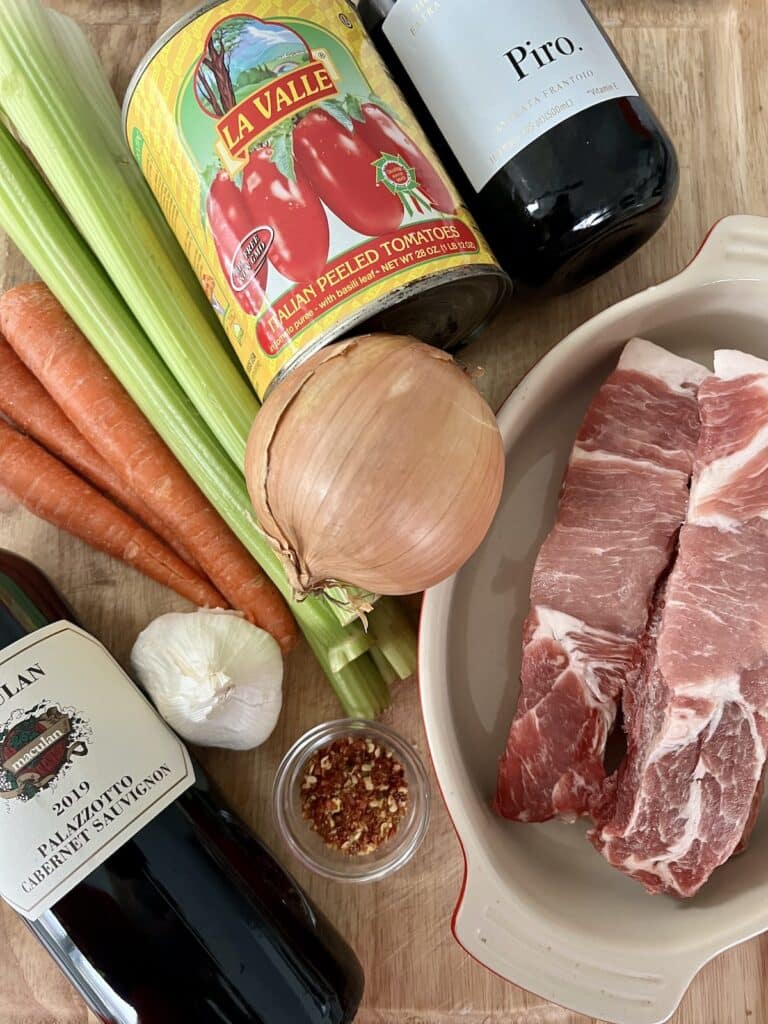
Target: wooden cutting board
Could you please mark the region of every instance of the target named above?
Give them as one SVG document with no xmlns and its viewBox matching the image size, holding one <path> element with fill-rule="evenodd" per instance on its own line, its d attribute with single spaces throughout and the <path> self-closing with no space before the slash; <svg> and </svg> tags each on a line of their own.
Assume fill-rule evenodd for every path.
<svg viewBox="0 0 768 1024">
<path fill-rule="evenodd" d="M 768 215 L 768 9 L 765 0 L 594 0 L 593 6 L 675 140 L 681 162 L 681 192 L 670 222 L 642 252 L 606 277 L 572 296 L 525 309 L 513 305 L 472 347 L 469 358 L 487 370 L 480 386 L 498 406 L 531 363 L 571 329 L 608 305 L 676 272 L 691 258 L 711 223 L 732 212 Z M 286 705 L 277 731 L 264 747 L 251 755 L 208 751 L 202 759 L 240 812 L 269 843 L 355 946 L 367 971 L 367 988 L 358 1024 L 586 1024 L 587 1020 L 502 982 L 465 956 L 450 936 L 450 918 L 463 876 L 460 848 L 437 794 L 430 834 L 415 860 L 394 878 L 368 887 L 350 887 L 318 880 L 297 866 L 276 837 L 270 814 L 269 797 L 274 769 L 287 747 L 309 726 L 338 715 L 338 707 L 306 647 L 291 657 L 286 684 Z M 82 622 L 124 659 L 137 632 L 157 614 L 185 606 L 169 592 L 14 508 L 0 505 L 0 544 L 34 559 L 69 598 Z M 1 910 L 0 923 L 0 1024 L 92 1024 L 95 1020 L 13 913 Z M 765 936 L 722 955 L 699 974 L 673 1020 L 678 1024 L 768 1024 L 768 996 L 764 979 L 768 940 Z M 57 0 L 54 5 L 86 24 L 120 95 L 142 55 L 159 34 L 193 5 L 180 0 Z M 426 754 L 415 681 L 399 684 L 389 720 Z M 0 235 L 0 289 L 33 276 L 7 241 Z"/>
</svg>

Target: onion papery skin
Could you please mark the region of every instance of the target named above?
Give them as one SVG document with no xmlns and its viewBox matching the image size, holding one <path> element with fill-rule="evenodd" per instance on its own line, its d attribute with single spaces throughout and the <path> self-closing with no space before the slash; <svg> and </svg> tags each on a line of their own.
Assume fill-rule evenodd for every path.
<svg viewBox="0 0 768 1024">
<path fill-rule="evenodd" d="M 260 526 L 281 556 L 298 597 L 339 582 L 383 595 L 399 595 L 423 591 L 455 573 L 474 552 L 488 531 L 501 499 L 504 473 L 504 451 L 495 416 L 466 373 L 447 354 L 413 338 L 371 333 L 326 347 L 293 370 L 268 396 L 250 433 L 245 466 L 249 491 Z"/>
</svg>

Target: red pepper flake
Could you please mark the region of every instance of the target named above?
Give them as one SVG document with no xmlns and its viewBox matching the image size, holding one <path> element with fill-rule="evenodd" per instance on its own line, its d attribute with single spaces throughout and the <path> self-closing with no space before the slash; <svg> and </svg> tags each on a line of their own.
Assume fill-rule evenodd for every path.
<svg viewBox="0 0 768 1024">
<path fill-rule="evenodd" d="M 315 752 L 304 765 L 301 787 L 302 812 L 305 818 L 327 845 L 351 855 L 370 854 L 381 844 L 393 836 L 406 813 L 408 804 L 408 786 L 403 767 L 390 750 L 369 737 L 349 736 L 334 741 Z"/>
</svg>

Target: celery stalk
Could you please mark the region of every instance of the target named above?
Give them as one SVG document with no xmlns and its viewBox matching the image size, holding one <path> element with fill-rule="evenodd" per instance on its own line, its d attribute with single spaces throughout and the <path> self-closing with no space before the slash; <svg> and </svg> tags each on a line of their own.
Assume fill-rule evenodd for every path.
<svg viewBox="0 0 768 1024">
<path fill-rule="evenodd" d="M 62 58 L 69 61 L 69 73 L 80 81 L 89 98 L 88 116 L 97 120 L 105 139 L 103 144 L 109 147 L 115 158 L 136 163 L 130 159 L 122 132 L 120 108 L 113 90 L 95 51 L 80 27 L 73 19 L 53 9 L 47 9 L 46 14 L 58 42 Z M 211 306 L 175 236 L 169 228 L 164 216 L 153 194 L 144 181 L 137 165 L 129 170 L 137 180 L 134 195 L 154 227 L 158 243 L 162 244 L 176 265 L 180 275 L 186 279 L 187 291 L 210 324 L 211 329 L 221 340 L 223 351 L 229 355 L 240 373 L 244 373 L 234 352 L 224 336 L 222 328 Z"/>
<path fill-rule="evenodd" d="M 396 681 L 398 677 L 397 674 L 379 648 L 373 646 L 370 651 L 371 659 L 378 670 L 383 680 L 389 685 Z"/>
<path fill-rule="evenodd" d="M 0 224 L 39 273 L 206 496 L 287 599 L 300 626 L 349 716 L 374 717 L 389 703 L 388 689 L 361 643 L 359 629 L 344 630 L 322 598 L 295 602 L 278 557 L 255 522 L 242 474 L 234 466 L 169 371 L 86 244 L 7 129 L 0 122 Z M 337 672 L 331 665 L 343 666 Z"/>
<path fill-rule="evenodd" d="M 248 432 L 259 405 L 192 270 L 123 139 L 119 106 L 94 49 L 73 19 L 41 6 L 38 0 L 0 0 L 0 106 L 39 163 L 62 202 L 163 359 L 238 468 L 242 468 Z M 330 606 L 343 627 L 358 616 L 354 608 L 345 602 L 347 592 L 357 600 L 369 597 L 353 588 L 339 588 L 339 601 Z"/>
<path fill-rule="evenodd" d="M 359 623 L 351 623 L 344 629 L 347 640 L 343 648 L 339 648 L 330 652 L 329 662 L 333 671 L 338 671 L 367 652 L 373 653 L 371 641 Z"/>
<path fill-rule="evenodd" d="M 338 679 L 337 694 L 342 687 L 348 699 L 343 704 L 346 713 L 349 717 L 366 718 L 371 719 L 376 717 L 391 704 L 389 686 L 379 673 L 372 659 L 367 655 L 340 669 L 337 674 Z"/>
<path fill-rule="evenodd" d="M 379 598 L 373 613 L 369 617 L 369 634 L 376 649 L 388 663 L 400 679 L 406 679 L 415 673 L 417 668 L 417 658 L 415 645 L 413 641 L 413 630 L 401 604 L 393 598 Z M 375 663 L 380 664 L 378 657 Z"/>
<path fill-rule="evenodd" d="M 155 347 L 236 465 L 241 468 L 248 429 L 259 406 L 228 343 L 219 341 L 221 329 L 188 263 L 123 140 L 118 105 L 94 50 L 74 21 L 31 0 L 2 0 L 0 7 L 0 108 L 14 119 L 14 129 L 26 140 L 135 314 L 144 325 Z M 388 628 L 386 646 L 400 662 L 400 675 L 406 662 L 415 660 L 415 640 L 408 622 L 400 635 Z M 357 615 L 343 600 L 347 590 L 358 598 L 368 597 L 347 587 L 327 607 L 344 627 Z M 352 657 L 353 646 L 341 646 L 340 663 Z M 141 241 L 136 242 L 126 224 L 138 232 Z"/>
<path fill-rule="evenodd" d="M 65 50 L 40 0 L 2 0 L 0 7 L 0 109 L 34 157 L 83 236 L 164 361 L 236 466 L 242 467 L 248 431 L 259 407 L 254 395 L 228 357 L 196 300 L 189 293 L 187 276 L 169 254 L 169 244 L 158 242 L 158 234 L 169 229 L 147 214 L 145 192 L 149 189 L 124 146 L 117 146 L 117 138 L 105 132 L 102 117 L 93 113 L 94 103 L 62 55 Z"/>
</svg>

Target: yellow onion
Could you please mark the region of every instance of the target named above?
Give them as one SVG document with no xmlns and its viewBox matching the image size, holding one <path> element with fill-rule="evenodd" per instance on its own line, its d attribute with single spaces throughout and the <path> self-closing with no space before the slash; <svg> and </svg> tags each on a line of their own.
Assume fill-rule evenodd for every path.
<svg viewBox="0 0 768 1024">
<path fill-rule="evenodd" d="M 281 556 L 297 596 L 342 583 L 382 595 L 416 593 L 446 579 L 472 555 L 486 534 L 499 504 L 503 482 L 504 452 L 495 416 L 466 373 L 447 354 L 412 338 L 371 333 L 322 350 L 295 369 L 270 393 L 252 427 L 246 455 L 246 479 L 259 523 Z"/>
</svg>

